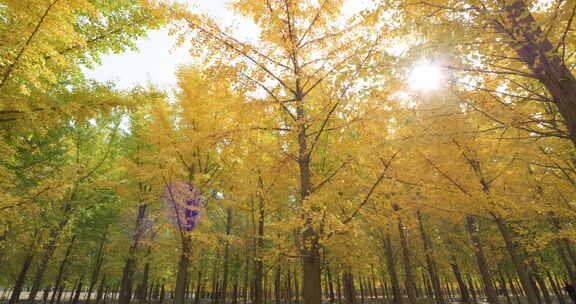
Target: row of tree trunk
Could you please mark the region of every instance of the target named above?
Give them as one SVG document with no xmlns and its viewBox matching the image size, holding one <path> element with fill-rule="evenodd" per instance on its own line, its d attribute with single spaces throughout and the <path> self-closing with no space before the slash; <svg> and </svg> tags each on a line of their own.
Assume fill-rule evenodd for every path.
<svg viewBox="0 0 576 304">
<path fill-rule="evenodd" d="M 358 296 L 363 303 L 367 298 L 390 298 L 396 304 L 417 304 L 420 297 L 432 298 L 436 304 L 446 304 L 446 298 L 461 298 L 464 303 L 476 303 L 480 297 L 485 297 L 490 304 L 502 303 L 499 296 L 503 296 L 508 304 L 514 304 L 513 300 L 525 295 L 528 304 L 551 304 L 554 296 L 563 304 L 563 284 L 575 278 L 576 257 L 568 239 L 557 239 L 554 244 L 567 275 L 560 280 L 556 274 L 541 271 L 533 262 L 527 263 L 522 257 L 527 255 L 514 243 L 515 233 L 504 220 L 495 215 L 493 222 L 502 236 L 516 274 L 493 273 L 485 255 L 479 226 L 488 222 L 480 222 L 476 217 L 467 216 L 464 225 L 474 250 L 479 277 L 474 279 L 470 274 L 463 275 L 455 256 L 450 264 L 453 276 L 441 278 L 434 253 L 434 244 L 431 240 L 422 214 L 417 212 L 418 231 L 425 251 L 421 279 L 417 279 L 408 240 L 407 228 L 399 215 L 396 227 L 398 231 L 400 259 L 396 255 L 392 241 L 390 228 L 387 232 L 380 231 L 381 247 L 388 276 L 381 274 L 378 280 L 371 266 L 370 274 L 354 278 L 352 272 L 340 269 L 334 276 L 330 270 L 330 264 L 325 262 L 323 268 L 324 298 L 349 304 L 356 303 Z M 272 276 L 265 273 L 263 260 L 258 257 L 263 249 L 265 208 L 262 201 L 256 206 L 254 214 L 254 238 L 243 266 L 244 273 L 242 283 L 238 273 L 230 274 L 230 248 L 227 240 L 223 242 L 223 259 L 216 259 L 211 276 L 205 269 L 198 271 L 196 278 L 189 278 L 189 260 L 184 254 L 178 267 L 184 270 L 183 291 L 175 291 L 175 303 L 180 304 L 188 301 L 194 294 L 193 301 L 198 304 L 201 299 L 211 299 L 214 304 L 223 304 L 226 298 L 234 303 L 264 303 L 272 301 L 276 303 L 299 303 L 303 295 L 304 284 L 299 281 L 301 277 L 294 263 L 281 264 L 277 266 Z M 144 222 L 147 206 L 139 205 L 133 237 L 120 283 L 118 299 L 120 304 L 129 304 L 134 297 L 141 302 L 165 298 L 164 288 L 158 283 L 150 287 L 150 265 L 147 259 L 142 268 L 141 281 L 133 291 L 134 279 L 137 268 L 136 254 L 144 234 Z M 96 287 L 105 258 L 106 232 L 101 239 L 92 269 L 88 273 L 88 284 L 84 285 L 84 273 L 79 279 L 73 293 L 79 295 L 85 285 L 88 300 L 101 301 L 109 291 L 104 276 L 93 300 L 92 295 Z M 66 270 L 77 237 L 72 237 L 67 245 L 64 257 L 60 264 L 49 300 L 51 304 L 61 302 Z M 9 304 L 15 304 L 19 299 L 35 254 L 35 250 L 29 250 L 25 257 L 11 293 Z M 38 284 L 39 273 L 44 273 L 46 269 L 45 263 L 49 262 L 57 243 L 50 242 L 37 268 L 28 300 L 37 299 L 40 288 Z M 231 234 L 232 210 L 228 209 L 225 235 Z M 561 230 L 559 219 L 549 221 L 555 230 Z M 402 266 L 404 282 L 399 282 L 398 265 Z M 152 248 L 147 246 L 146 256 L 151 255 Z M 442 240 L 450 245 L 451 239 Z M 35 238 L 29 248 L 35 246 Z M 395 205 L 396 212 L 401 209 Z"/>
<path fill-rule="evenodd" d="M 372 272 L 367 276 L 354 276 L 350 271 L 343 271 L 335 275 L 329 274 L 329 267 L 325 267 L 324 296 L 331 303 L 346 304 L 365 303 L 370 299 L 391 299 L 395 304 L 397 296 L 384 277 L 379 278 Z M 189 284 L 184 297 L 185 303 L 196 304 L 201 302 L 243 304 L 255 302 L 255 281 L 245 281 L 242 287 L 237 275 L 229 288 L 223 288 L 223 280 L 218 278 L 218 273 L 211 274 L 212 280 L 208 280 L 199 270 L 197 279 Z M 102 278 L 96 292 L 95 297 L 91 297 L 91 287 L 84 284 L 84 276 L 81 276 L 69 290 L 64 284 L 42 291 L 42 303 L 56 303 L 69 302 L 76 304 L 81 300 L 99 304 L 118 302 L 120 297 L 119 287 L 106 286 L 106 277 Z M 294 268 L 283 270 L 278 266 L 271 281 L 266 276 L 263 283 L 263 303 L 286 304 L 296 304 L 301 302 L 301 288 Z M 487 289 L 481 280 L 468 274 L 464 279 L 460 273 L 460 279 L 455 283 L 446 280 L 441 290 L 442 299 L 460 299 L 466 303 L 479 303 L 479 298 L 487 298 Z M 527 294 L 518 279 L 499 272 L 493 288 L 497 291 L 497 296 L 504 298 L 507 304 L 521 304 L 520 298 L 525 298 Z M 565 293 L 561 287 L 566 281 L 548 272 L 546 279 L 536 280 L 538 286 L 545 286 L 538 295 L 538 303 L 551 304 L 554 296 L 559 304 L 565 304 Z M 175 291 L 165 291 L 164 285 L 159 280 L 143 291 L 141 289 L 128 297 L 142 303 L 150 302 L 161 303 L 174 301 Z M 423 271 L 421 284 L 414 284 L 417 298 L 436 298 L 437 294 L 433 289 L 429 278 Z M 400 298 L 408 299 L 409 291 L 402 287 L 399 291 Z M 2 291 L 3 299 L 14 289 Z"/>
</svg>

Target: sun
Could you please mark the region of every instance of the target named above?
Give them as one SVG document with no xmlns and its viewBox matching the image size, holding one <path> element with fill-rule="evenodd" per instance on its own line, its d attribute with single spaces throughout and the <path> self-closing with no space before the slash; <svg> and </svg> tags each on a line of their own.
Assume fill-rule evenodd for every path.
<svg viewBox="0 0 576 304">
<path fill-rule="evenodd" d="M 443 81 L 443 75 L 441 67 L 439 65 L 425 61 L 421 61 L 412 67 L 409 75 L 408 80 L 409 87 L 413 90 L 426 91 L 430 91 L 435 90 L 439 88 Z"/>
</svg>

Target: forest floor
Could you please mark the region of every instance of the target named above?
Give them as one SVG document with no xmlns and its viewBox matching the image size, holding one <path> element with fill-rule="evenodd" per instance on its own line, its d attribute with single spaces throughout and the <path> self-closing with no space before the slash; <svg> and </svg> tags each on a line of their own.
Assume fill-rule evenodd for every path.
<svg viewBox="0 0 576 304">
<path fill-rule="evenodd" d="M 359 297 L 357 300 L 357 304 L 392 304 L 392 299 L 378 298 L 365 298 L 363 302 Z M 72 303 L 72 292 L 63 293 L 61 303 Z M 517 299 L 513 297 L 511 297 L 513 304 L 525 304 L 528 302 L 524 296 Z M 420 298 L 418 304 L 434 304 L 433 298 Z M 448 304 L 464 304 L 460 298 L 448 299 Z M 86 293 L 82 293 L 78 302 L 78 304 L 87 304 L 86 297 Z M 100 302 L 103 304 L 117 304 L 117 299 L 109 299 L 104 302 Z M 20 303 L 27 303 L 27 293 L 22 293 Z M 199 302 L 202 304 L 211 304 L 215 302 L 210 299 L 203 299 Z M 476 304 L 487 304 L 488 302 L 483 298 L 478 298 Z M 167 297 L 162 304 L 173 304 L 173 299 Z M 8 303 L 8 298 L 0 298 L 0 304 L 4 304 Z M 500 304 L 507 304 L 506 297 L 500 297 Z M 564 304 L 573 304 L 569 298 L 570 297 L 565 297 Z M 40 297 L 34 304 L 46 304 Z M 556 297 L 552 299 L 552 304 L 561 304 Z M 323 304 L 330 304 L 330 299 L 323 299 Z M 148 304 L 159 304 L 158 299 L 150 302 Z M 192 304 L 194 300 L 189 300 L 186 304 Z M 267 304 L 275 304 L 274 299 Z M 136 299 L 131 302 L 137 304 L 139 303 Z M 94 298 L 89 302 L 95 303 Z M 252 304 L 248 300 L 247 304 Z M 241 304 L 244 302 L 240 301 L 238 302 Z M 231 300 L 226 302 L 232 303 Z M 301 304 L 301 302 L 297 302 L 297 304 Z M 335 303 L 339 303 L 337 300 Z"/>
</svg>

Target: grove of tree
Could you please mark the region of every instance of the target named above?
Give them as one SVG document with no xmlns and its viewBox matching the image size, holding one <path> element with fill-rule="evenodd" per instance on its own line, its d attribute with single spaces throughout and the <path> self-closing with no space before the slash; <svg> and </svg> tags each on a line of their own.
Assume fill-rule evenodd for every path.
<svg viewBox="0 0 576 304">
<path fill-rule="evenodd" d="M 14 304 L 21 302 L 225 304 L 358 304 L 362 303 L 429 304 L 465 303 L 470 304 L 570 304 L 564 286 L 576 283 L 576 26 L 576 0 L 229 0 L 228 7 L 239 18 L 259 29 L 251 40 L 183 1 L 121 0 L 0 0 L 0 302 Z M 194 62 L 176 69 L 177 84 L 169 90 L 150 86 L 119 90 L 114 82 L 99 82 L 88 77 L 86 71 L 102 63 L 102 55 L 135 50 L 137 41 L 156 29 L 168 29 Z M 418 90 L 410 71 L 421 61 L 436 65 L 441 71 L 437 88 Z"/>
</svg>

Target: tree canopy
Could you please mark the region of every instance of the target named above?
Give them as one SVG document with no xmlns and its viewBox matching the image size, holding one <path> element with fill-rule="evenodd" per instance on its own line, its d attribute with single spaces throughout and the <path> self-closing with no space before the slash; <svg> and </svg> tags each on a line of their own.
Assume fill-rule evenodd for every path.
<svg viewBox="0 0 576 304">
<path fill-rule="evenodd" d="M 0 277 L 1 297 L 14 304 L 19 301 L 120 303 L 141 302 L 294 304 L 389 302 L 403 304 L 464 302 L 468 303 L 566 304 L 564 285 L 576 281 L 575 225 L 576 207 L 576 153 L 575 2 L 567 0 L 434 1 L 370 0 L 230 0 L 229 9 L 258 29 L 254 39 L 243 39 L 228 27 L 180 1 L 0 0 Z M 137 39 L 158 28 L 168 28 L 195 61 L 173 70 L 178 80 L 171 92 L 150 86 L 123 90 L 88 78 L 84 71 L 102 63 L 101 55 L 135 49 Z"/>
</svg>

